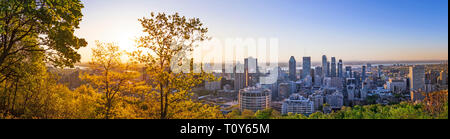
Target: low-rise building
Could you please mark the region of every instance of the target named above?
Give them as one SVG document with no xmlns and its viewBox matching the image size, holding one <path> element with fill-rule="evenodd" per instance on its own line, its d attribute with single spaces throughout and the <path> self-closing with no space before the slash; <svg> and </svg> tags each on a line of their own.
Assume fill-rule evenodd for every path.
<svg viewBox="0 0 450 139">
<path fill-rule="evenodd" d="M 314 111 L 314 103 L 308 99 L 307 99 L 300 95 L 296 94 L 294 94 L 284 101 L 282 105 L 282 114 L 294 113 L 295 114 L 301 114 L 308 115 L 313 113 Z"/>
</svg>

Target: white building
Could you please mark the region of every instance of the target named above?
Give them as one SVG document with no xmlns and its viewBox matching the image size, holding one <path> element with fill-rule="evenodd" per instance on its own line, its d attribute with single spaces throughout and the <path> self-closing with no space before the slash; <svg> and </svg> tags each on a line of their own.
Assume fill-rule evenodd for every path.
<svg viewBox="0 0 450 139">
<path fill-rule="evenodd" d="M 314 111 L 317 112 L 322 110 L 321 107 L 322 105 L 323 107 L 324 101 L 324 97 L 320 94 L 315 94 L 317 93 L 310 95 L 309 98 L 314 104 Z"/>
<path fill-rule="evenodd" d="M 239 93 L 238 101 L 239 103 L 239 109 L 242 111 L 246 109 L 249 110 L 255 111 L 262 110 L 270 108 L 271 98 L 271 92 L 269 89 L 265 89 L 261 88 L 249 87 L 251 88 L 245 88 L 240 90 Z"/>
<path fill-rule="evenodd" d="M 282 114 L 294 113 L 295 114 L 301 114 L 308 115 L 313 113 L 314 111 L 314 103 L 308 99 L 307 99 L 300 95 L 296 94 L 293 95 L 289 97 L 291 98 L 285 100 L 282 105 Z"/>
<path fill-rule="evenodd" d="M 407 81 L 404 79 L 390 79 L 388 80 L 390 81 L 386 82 L 385 89 L 391 90 L 391 92 L 396 93 L 400 93 L 407 90 Z"/>
</svg>

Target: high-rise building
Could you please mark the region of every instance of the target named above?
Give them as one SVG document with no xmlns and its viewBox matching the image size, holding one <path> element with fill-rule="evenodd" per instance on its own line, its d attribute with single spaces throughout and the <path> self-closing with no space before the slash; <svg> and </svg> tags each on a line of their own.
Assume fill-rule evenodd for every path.
<svg viewBox="0 0 450 139">
<path fill-rule="evenodd" d="M 352 71 L 352 67 L 350 66 L 346 66 L 345 69 L 346 73 L 345 71 L 346 75 L 344 75 L 348 78 L 354 78 L 353 75 Z"/>
<path fill-rule="evenodd" d="M 302 69 L 303 67 L 301 79 L 304 79 L 308 77 L 309 76 L 311 76 L 311 57 L 303 57 L 303 65 Z"/>
<path fill-rule="evenodd" d="M 257 59 L 250 57 L 251 58 L 246 58 L 245 61 L 244 67 L 245 81 L 244 79 L 245 87 L 257 86 L 256 85 L 259 81 L 259 74 L 258 63 Z"/>
<path fill-rule="evenodd" d="M 343 72 L 343 61 L 340 59 L 338 63 L 338 77 L 343 78 L 344 77 Z"/>
<path fill-rule="evenodd" d="M 308 99 L 307 99 L 300 95 L 296 94 L 293 95 L 288 98 L 290 99 L 285 100 L 282 105 L 282 114 L 294 113 L 295 114 L 301 114 L 308 115 L 313 113 L 314 111 L 314 103 Z"/>
<path fill-rule="evenodd" d="M 363 87 L 365 88 L 362 88 L 360 92 L 360 96 L 361 100 L 364 100 L 362 101 L 366 100 L 368 94 L 368 90 L 369 91 L 367 87 Z"/>
<path fill-rule="evenodd" d="M 448 85 L 448 73 L 444 71 L 441 71 L 440 73 L 439 80 L 440 84 L 444 86 L 447 85 Z"/>
<path fill-rule="evenodd" d="M 327 72 L 327 76 L 325 77 L 331 77 L 331 70 L 330 72 L 331 65 L 329 61 L 327 63 L 327 70 L 326 68 Z"/>
<path fill-rule="evenodd" d="M 371 63 L 367 63 L 367 70 L 368 72 L 372 72 L 372 64 Z"/>
<path fill-rule="evenodd" d="M 315 75 L 313 80 L 314 82 L 314 86 L 319 87 L 322 85 L 323 75 L 322 76 L 323 72 L 322 67 L 315 67 Z"/>
<path fill-rule="evenodd" d="M 328 64 L 327 66 L 328 60 L 327 62 L 327 57 L 328 56 L 324 55 L 322 57 L 322 73 L 323 77 L 328 77 L 328 69 L 327 71 L 328 68 Z"/>
<path fill-rule="evenodd" d="M 356 84 L 356 79 L 352 78 L 347 78 L 346 81 L 347 98 L 350 102 L 351 101 L 355 100 L 355 96 L 357 92 L 355 91 L 357 91 Z"/>
<path fill-rule="evenodd" d="M 239 69 L 237 68 L 242 66 L 240 65 L 239 64 L 234 67 L 234 90 L 237 92 L 241 89 L 245 88 L 245 73 L 242 73 L 241 69 Z"/>
<path fill-rule="evenodd" d="M 362 66 L 361 78 L 361 82 L 365 82 L 366 76 L 366 66 Z"/>
<path fill-rule="evenodd" d="M 315 76 L 323 77 L 321 76 L 323 76 L 323 72 L 322 67 L 318 66 L 317 67 L 316 66 L 314 70 L 315 72 Z"/>
<path fill-rule="evenodd" d="M 410 90 L 413 91 L 417 91 L 422 90 L 424 89 L 425 81 L 425 67 L 422 65 L 418 65 L 410 67 L 409 73 L 410 83 L 411 81 L 410 86 L 411 87 Z"/>
<path fill-rule="evenodd" d="M 336 59 L 337 58 L 333 57 L 331 59 L 331 69 L 330 67 L 331 71 L 331 77 L 337 77 L 337 71 L 336 67 L 337 67 L 336 63 Z"/>
<path fill-rule="evenodd" d="M 250 88 L 241 89 L 239 92 L 238 103 L 239 101 L 239 108 L 241 111 L 246 110 L 250 110 L 255 111 L 262 110 L 270 108 L 271 98 L 271 91 L 268 89 L 258 88 L 252 87 L 248 87 Z"/>
<path fill-rule="evenodd" d="M 378 74 L 377 75 L 379 76 L 376 76 L 381 78 L 384 65 L 383 67 L 383 65 L 379 65 L 378 68 Z"/>
<path fill-rule="evenodd" d="M 410 66 L 409 74 L 410 82 L 411 100 L 414 101 L 418 100 L 422 100 L 424 97 L 425 96 L 421 95 L 422 92 L 420 91 L 424 91 L 425 87 L 425 66 L 421 65 L 416 65 L 411 67 Z"/>
<path fill-rule="evenodd" d="M 297 80 L 296 71 L 296 61 L 294 57 L 295 56 L 291 56 L 290 60 L 289 61 L 289 78 L 291 81 L 295 81 Z"/>
</svg>

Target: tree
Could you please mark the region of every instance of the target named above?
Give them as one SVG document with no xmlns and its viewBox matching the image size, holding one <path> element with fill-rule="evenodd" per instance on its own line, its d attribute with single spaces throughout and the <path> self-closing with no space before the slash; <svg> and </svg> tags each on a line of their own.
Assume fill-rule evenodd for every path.
<svg viewBox="0 0 450 139">
<path fill-rule="evenodd" d="M 120 58 L 123 53 L 119 51 L 119 47 L 112 43 L 101 43 L 97 41 L 97 48 L 92 49 L 93 53 L 92 57 L 92 61 L 90 62 L 93 74 L 84 73 L 81 77 L 82 79 L 87 81 L 96 89 L 103 94 L 104 113 L 104 118 L 107 119 L 114 118 L 114 107 L 117 102 L 118 97 L 122 97 L 120 93 L 132 82 L 132 79 L 138 78 L 139 73 L 129 70 L 129 66 L 125 66 L 121 61 Z"/>
<path fill-rule="evenodd" d="M 26 57 L 37 51 L 45 53 L 45 59 L 54 65 L 60 67 L 66 66 L 73 67 L 73 64 L 80 61 L 80 56 L 76 50 L 87 45 L 86 40 L 76 37 L 74 34 L 75 29 L 77 29 L 82 17 L 81 9 L 83 8 L 83 4 L 78 0 L 67 0 L 63 1 L 59 0 L 2 0 L 0 3 L 0 79 L 3 80 L 12 76 L 16 71 L 12 70 L 13 65 L 21 62 L 23 60 L 18 57 Z"/>
<path fill-rule="evenodd" d="M 194 74 L 193 63 L 190 64 L 190 73 L 176 73 L 171 69 L 172 65 L 176 65 L 181 63 L 181 61 L 193 60 L 183 56 L 188 53 L 193 51 L 196 46 L 195 44 L 208 38 L 206 36 L 207 28 L 203 28 L 203 25 L 198 18 L 187 19 L 186 17 L 182 17 L 177 13 L 173 15 L 167 15 L 163 13 L 155 14 L 151 12 L 151 17 L 139 19 L 146 35 L 141 37 L 137 40 L 138 44 L 138 50 L 132 53 L 133 58 L 134 60 L 143 64 L 147 67 L 147 74 L 149 74 L 150 81 L 149 85 L 155 87 L 149 94 L 158 94 L 156 95 L 149 95 L 159 103 L 159 119 L 165 119 L 174 118 L 174 114 L 178 113 L 177 108 L 178 103 L 185 103 L 185 101 L 190 101 L 190 97 L 192 94 L 191 89 L 206 80 L 214 80 L 214 77 L 203 72 Z"/>
<path fill-rule="evenodd" d="M 254 112 L 250 110 L 245 109 L 242 111 L 241 118 L 244 119 L 254 119 L 255 117 L 255 112 Z"/>
<path fill-rule="evenodd" d="M 73 97 L 72 91 L 68 90 L 66 86 L 57 84 L 58 76 L 47 72 L 46 64 L 50 63 L 58 67 L 62 67 L 66 66 L 73 67 L 74 63 L 79 62 L 80 56 L 76 50 L 87 45 L 86 40 L 76 37 L 73 32 L 77 29 L 82 17 L 81 10 L 83 6 L 79 0 L 69 0 L 65 1 L 57 0 L 1 0 L 0 5 L 0 110 L 1 114 L 16 118 L 65 118 L 74 117 L 73 112 Z"/>
<path fill-rule="evenodd" d="M 256 119 L 268 119 L 277 118 L 281 116 L 281 115 L 278 111 L 271 109 L 264 109 L 266 110 L 259 111 L 258 110 L 255 114 Z"/>
<path fill-rule="evenodd" d="M 239 109 L 235 109 L 233 110 L 225 116 L 228 118 L 229 119 L 238 119 L 240 117 L 241 113 Z"/>
<path fill-rule="evenodd" d="M 444 91 L 442 91 L 430 93 L 425 94 L 424 105 L 425 105 L 424 108 L 426 111 L 430 113 L 434 116 L 440 116 L 443 118 L 447 117 L 446 118 L 448 119 L 448 90 Z M 445 112 L 446 110 L 447 112 Z"/>
</svg>

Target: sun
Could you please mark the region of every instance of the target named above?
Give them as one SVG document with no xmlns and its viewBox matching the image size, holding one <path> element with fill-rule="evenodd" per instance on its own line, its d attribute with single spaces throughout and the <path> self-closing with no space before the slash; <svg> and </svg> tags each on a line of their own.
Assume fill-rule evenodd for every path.
<svg viewBox="0 0 450 139">
<path fill-rule="evenodd" d="M 131 52 L 135 50 L 136 46 L 135 42 L 135 38 L 134 36 L 124 35 L 119 38 L 118 37 L 118 42 L 117 42 L 120 49 L 127 52 Z"/>
<path fill-rule="evenodd" d="M 128 62 L 130 57 L 129 57 L 128 53 L 130 53 L 137 50 L 136 44 L 135 41 L 136 37 L 130 33 L 120 33 L 116 35 L 115 35 L 114 39 L 113 37 L 114 42 L 119 48 L 120 51 L 124 52 L 121 57 L 122 62 Z"/>
</svg>

